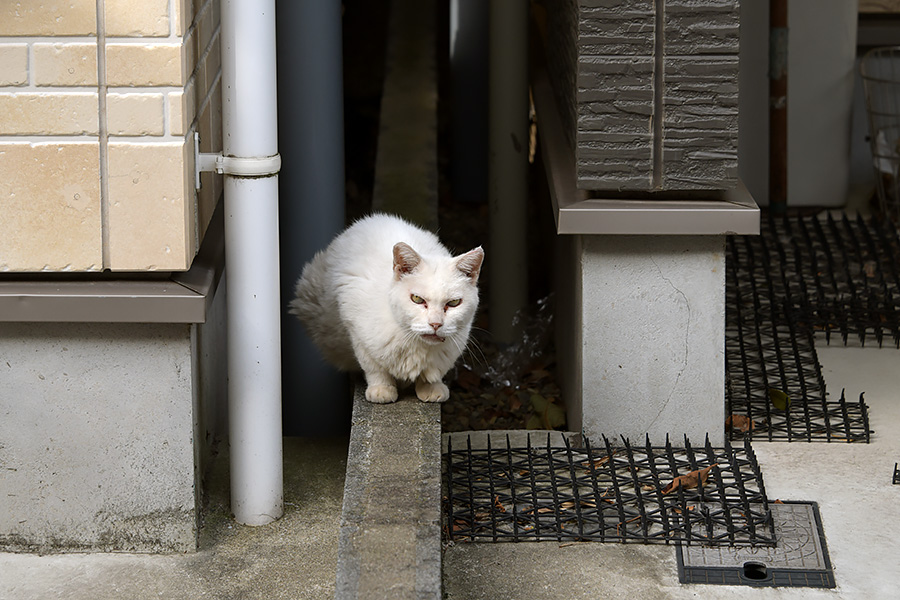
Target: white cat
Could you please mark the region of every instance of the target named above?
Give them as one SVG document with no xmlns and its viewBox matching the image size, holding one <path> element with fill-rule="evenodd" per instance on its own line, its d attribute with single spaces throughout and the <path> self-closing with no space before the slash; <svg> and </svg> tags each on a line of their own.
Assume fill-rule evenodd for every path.
<svg viewBox="0 0 900 600">
<path fill-rule="evenodd" d="M 394 216 L 376 213 L 358 221 L 338 236 L 306 265 L 296 286 L 296 297 L 291 303 L 291 310 L 304 324 L 309 334 L 327 360 L 343 371 L 364 371 L 367 384 L 366 399 L 378 403 L 389 403 L 398 399 L 397 382 L 415 382 L 416 397 L 425 402 L 444 402 L 450 395 L 442 379 L 465 349 L 478 304 L 477 282 L 484 256 L 481 246 L 454 258 L 435 235 Z"/>
</svg>

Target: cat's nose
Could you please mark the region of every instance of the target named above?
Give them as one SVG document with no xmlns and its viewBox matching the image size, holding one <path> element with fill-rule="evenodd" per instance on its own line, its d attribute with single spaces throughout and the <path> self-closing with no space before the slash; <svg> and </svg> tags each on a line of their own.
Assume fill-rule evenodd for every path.
<svg viewBox="0 0 900 600">
<path fill-rule="evenodd" d="M 432 322 L 430 324 L 435 332 L 437 332 L 440 328 L 442 325 L 442 323 L 436 323 Z"/>
</svg>

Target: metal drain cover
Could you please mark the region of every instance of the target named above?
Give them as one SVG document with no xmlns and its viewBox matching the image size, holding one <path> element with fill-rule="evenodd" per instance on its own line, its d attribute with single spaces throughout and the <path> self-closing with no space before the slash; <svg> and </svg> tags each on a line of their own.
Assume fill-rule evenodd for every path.
<svg viewBox="0 0 900 600">
<path fill-rule="evenodd" d="M 773 516 L 777 543 L 776 547 L 718 547 L 694 545 L 689 546 L 679 545 L 676 551 L 680 583 L 697 583 L 733 585 L 834 588 L 835 584 L 817 504 L 812 502 L 769 503 Z"/>
</svg>

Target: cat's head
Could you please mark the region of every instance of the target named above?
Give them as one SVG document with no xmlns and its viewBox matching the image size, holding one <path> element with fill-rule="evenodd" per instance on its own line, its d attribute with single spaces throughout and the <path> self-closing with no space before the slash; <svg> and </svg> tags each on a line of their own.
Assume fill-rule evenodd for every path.
<svg viewBox="0 0 900 600">
<path fill-rule="evenodd" d="M 393 247 L 393 269 L 394 275 L 391 290 L 391 308 L 396 320 L 412 334 L 429 344 L 441 344 L 447 342 L 447 338 L 454 338 L 453 342 L 465 344 L 478 306 L 478 294 L 477 283 L 484 256 L 481 246 L 457 257 L 431 256 L 424 257 L 407 244 L 400 242 Z"/>
</svg>

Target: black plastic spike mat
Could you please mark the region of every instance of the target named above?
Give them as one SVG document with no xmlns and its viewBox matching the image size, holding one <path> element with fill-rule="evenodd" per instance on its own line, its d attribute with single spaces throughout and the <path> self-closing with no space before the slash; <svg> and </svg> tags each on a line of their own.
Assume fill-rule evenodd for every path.
<svg viewBox="0 0 900 600">
<path fill-rule="evenodd" d="M 695 449 L 686 439 L 684 448 L 674 448 L 667 440 L 664 446 L 622 444 L 614 448 L 607 439 L 600 448 L 591 447 L 587 439 L 583 448 L 573 448 L 567 438 L 564 444 L 551 445 L 548 435 L 545 444 L 529 435 L 525 447 L 497 444 L 474 450 L 469 436 L 462 448 L 454 447 L 452 434 L 445 455 L 445 537 L 455 541 L 583 541 L 728 545 L 775 545 L 774 528 L 760 470 L 749 442 L 737 447 L 712 448 L 708 441 Z"/>
<path fill-rule="evenodd" d="M 900 484 L 900 465 L 899 467 L 897 462 L 895 464 L 892 483 L 895 484 Z"/>
<path fill-rule="evenodd" d="M 900 348 L 900 239 L 893 223 L 827 212 L 813 215 L 763 219 L 760 236 L 729 236 L 726 282 L 726 409 L 731 418 L 731 439 L 749 438 L 766 440 L 868 442 L 870 438 L 867 407 L 861 394 L 858 402 L 828 398 L 815 347 L 816 333 L 823 335 L 827 344 L 835 337 L 846 344 L 851 337 L 863 344 L 873 340 L 881 345 L 888 339 Z M 785 393 L 791 400 L 788 407 L 777 407 L 772 400 L 771 394 Z"/>
</svg>

